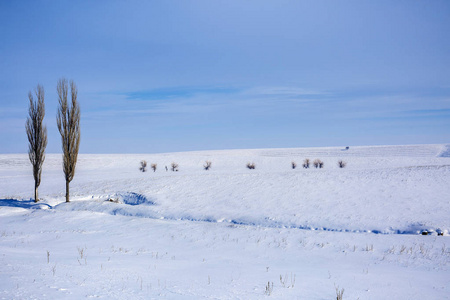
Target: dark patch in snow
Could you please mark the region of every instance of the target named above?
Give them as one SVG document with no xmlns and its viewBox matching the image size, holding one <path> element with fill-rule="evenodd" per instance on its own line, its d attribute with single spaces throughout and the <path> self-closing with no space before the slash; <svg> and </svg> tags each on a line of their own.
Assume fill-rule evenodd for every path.
<svg viewBox="0 0 450 300">
<path fill-rule="evenodd" d="M 123 193 L 118 193 L 110 197 L 109 197 L 108 201 L 117 203 L 121 203 L 129 205 L 139 205 L 143 204 L 150 205 L 155 205 L 155 202 L 149 199 L 145 196 L 144 195 L 132 192 L 125 192 Z"/>
</svg>

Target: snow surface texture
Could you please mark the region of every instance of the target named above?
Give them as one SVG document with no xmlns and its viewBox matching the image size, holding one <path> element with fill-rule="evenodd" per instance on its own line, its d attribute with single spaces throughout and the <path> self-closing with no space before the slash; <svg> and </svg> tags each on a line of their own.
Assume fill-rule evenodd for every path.
<svg viewBox="0 0 450 300">
<path fill-rule="evenodd" d="M 335 285 L 345 289 L 344 299 L 449 299 L 450 274 L 448 268 L 450 260 L 449 236 L 450 224 L 450 145 L 414 145 L 406 146 L 234 150 L 132 155 L 79 155 L 76 174 L 71 184 L 71 203 L 66 203 L 60 155 L 48 154 L 45 162 L 39 192 L 41 203 L 31 201 L 34 183 L 27 155 L 0 155 L 0 299 L 33 298 L 46 299 L 91 297 L 141 299 L 156 298 L 179 299 L 258 299 L 269 297 L 277 299 L 336 299 Z M 324 168 L 301 168 L 304 158 L 323 160 Z M 150 168 L 144 173 L 139 171 L 140 160 L 158 164 L 156 173 Z M 179 163 L 178 172 L 171 172 L 171 162 Z M 348 163 L 344 169 L 339 168 L 337 162 L 341 159 Z M 213 167 L 206 172 L 203 167 L 207 159 Z M 256 163 L 254 171 L 246 168 L 248 162 Z M 297 169 L 291 169 L 291 161 L 297 162 Z"/>
</svg>

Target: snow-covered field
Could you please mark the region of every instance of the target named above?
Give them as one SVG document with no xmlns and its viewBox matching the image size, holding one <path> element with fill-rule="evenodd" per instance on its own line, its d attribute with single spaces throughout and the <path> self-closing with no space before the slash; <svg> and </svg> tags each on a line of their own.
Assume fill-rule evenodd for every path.
<svg viewBox="0 0 450 300">
<path fill-rule="evenodd" d="M 414 145 L 410 146 L 375 146 L 365 147 L 234 150 L 132 155 L 79 155 L 76 176 L 71 184 L 71 203 L 64 203 L 65 187 L 60 154 L 47 154 L 39 191 L 42 201 L 36 205 L 32 200 L 34 183 L 27 154 L 0 155 L 0 299 L 69 299 L 92 298 L 117 299 L 336 299 L 336 289 L 345 289 L 343 299 L 450 299 L 450 145 Z M 323 159 L 324 169 L 301 168 L 304 158 Z M 138 171 L 140 160 L 146 160 L 149 165 L 146 173 Z M 212 162 L 212 170 L 204 171 L 203 165 L 207 159 Z M 179 172 L 170 171 L 171 162 L 179 163 Z M 347 167 L 340 169 L 337 165 L 339 158 L 347 162 Z M 255 162 L 256 170 L 246 169 L 247 162 Z M 150 168 L 150 162 L 159 164 L 155 173 Z M 299 166 L 295 169 L 290 168 L 293 160 Z"/>
</svg>

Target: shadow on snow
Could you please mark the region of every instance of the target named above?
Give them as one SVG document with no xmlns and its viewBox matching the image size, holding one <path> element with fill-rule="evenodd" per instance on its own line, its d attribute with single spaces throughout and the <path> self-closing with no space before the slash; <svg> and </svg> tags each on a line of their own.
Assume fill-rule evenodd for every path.
<svg viewBox="0 0 450 300">
<path fill-rule="evenodd" d="M 45 203 L 37 202 L 37 203 L 32 200 L 27 200 L 7 199 L 0 199 L 0 206 L 9 207 L 16 207 L 28 209 L 38 209 L 47 208 L 51 209 L 53 207 Z"/>
</svg>

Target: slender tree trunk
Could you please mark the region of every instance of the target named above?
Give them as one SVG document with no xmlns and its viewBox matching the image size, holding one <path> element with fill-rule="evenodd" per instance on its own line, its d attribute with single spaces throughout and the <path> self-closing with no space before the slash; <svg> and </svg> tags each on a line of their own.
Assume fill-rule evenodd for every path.
<svg viewBox="0 0 450 300">
<path fill-rule="evenodd" d="M 66 180 L 66 202 L 70 202 L 69 199 L 69 181 Z"/>
<path fill-rule="evenodd" d="M 39 201 L 38 196 L 38 187 L 39 186 L 35 185 L 35 202 L 38 202 Z"/>
</svg>

